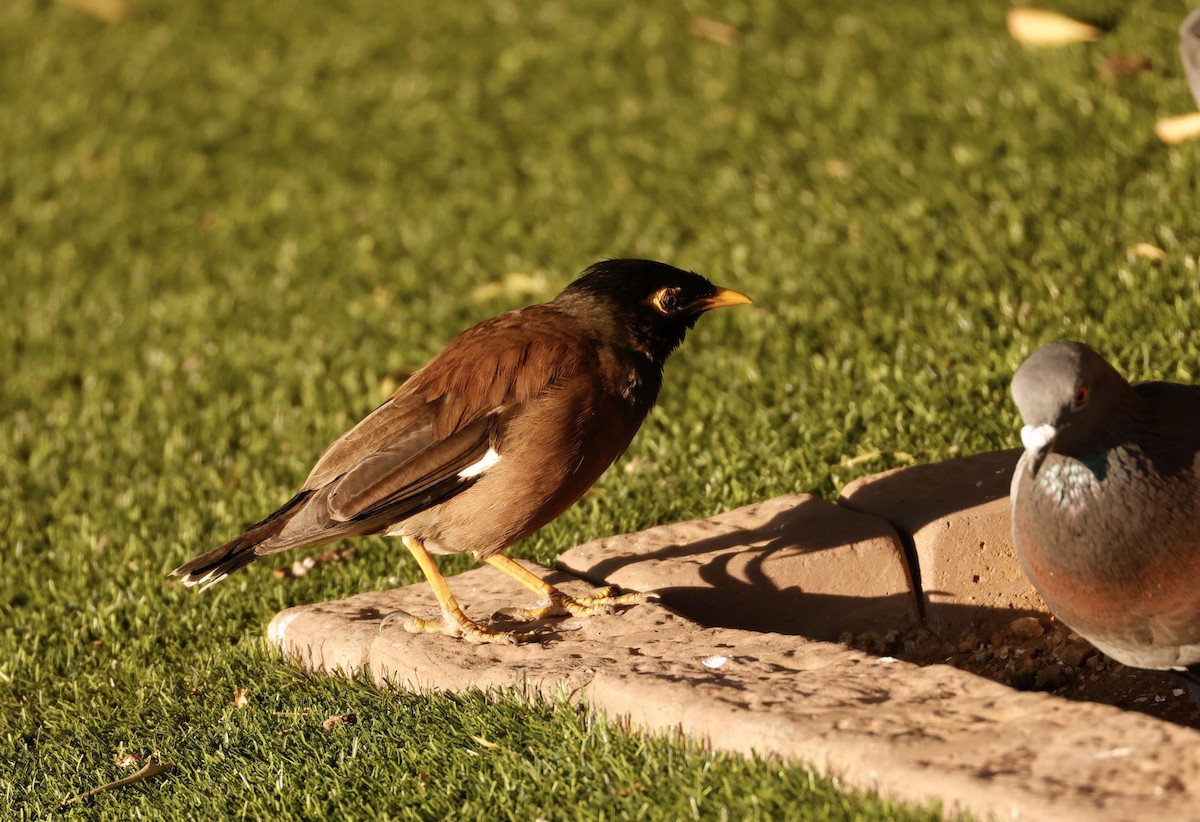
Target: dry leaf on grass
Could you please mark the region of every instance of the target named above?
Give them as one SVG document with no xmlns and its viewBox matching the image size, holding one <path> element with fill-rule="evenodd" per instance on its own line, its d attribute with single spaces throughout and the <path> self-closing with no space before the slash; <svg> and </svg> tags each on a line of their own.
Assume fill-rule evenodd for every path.
<svg viewBox="0 0 1200 822">
<path fill-rule="evenodd" d="M 906 464 L 914 464 L 918 462 L 917 458 L 907 452 L 899 451 L 891 451 L 876 450 L 853 456 L 845 455 L 839 463 L 839 467 L 854 467 L 880 459 L 890 458 L 894 461 Z"/>
<path fill-rule="evenodd" d="M 503 746 L 492 742 L 480 736 L 472 734 L 470 738 L 475 742 L 485 749 L 500 750 L 506 750 Z"/>
<path fill-rule="evenodd" d="M 233 698 L 233 707 L 237 709 L 244 708 L 248 703 L 248 691 L 244 688 L 240 688 L 235 690 Z"/>
<path fill-rule="evenodd" d="M 322 565 L 339 562 L 349 558 L 355 553 L 355 547 L 347 547 L 339 550 L 329 550 L 317 555 L 305 557 L 294 562 L 289 567 L 276 569 L 272 573 L 273 579 L 289 579 L 302 577 L 315 568 Z"/>
<path fill-rule="evenodd" d="M 60 4 L 74 8 L 89 15 L 108 23 L 117 23 L 124 19 L 129 13 L 129 7 L 125 0 L 57 0 Z"/>
<path fill-rule="evenodd" d="M 506 274 L 499 280 L 483 284 L 476 287 L 471 291 L 472 300 L 485 301 L 504 296 L 513 298 L 536 297 L 542 295 L 550 285 L 543 274 L 530 275 L 523 272 L 511 272 Z"/>
<path fill-rule="evenodd" d="M 851 170 L 849 164 L 842 160 L 835 158 L 831 158 L 826 161 L 824 168 L 827 175 L 836 180 L 843 180 L 847 178 L 851 175 Z"/>
<path fill-rule="evenodd" d="M 692 17 L 689 22 L 689 31 L 693 36 L 723 45 L 733 45 L 740 41 L 741 34 L 735 27 L 705 17 Z"/>
<path fill-rule="evenodd" d="M 340 726 L 354 726 L 357 722 L 357 714 L 353 713 L 338 715 L 332 715 L 322 722 L 322 729 L 328 731 Z"/>
<path fill-rule="evenodd" d="M 1139 242 L 1126 250 L 1127 258 L 1131 261 L 1137 258 L 1148 259 L 1157 262 L 1165 261 L 1167 257 L 1165 250 L 1147 242 Z"/>
<path fill-rule="evenodd" d="M 624 473 L 634 475 L 644 468 L 654 464 L 654 460 L 650 458 L 642 456 L 637 456 L 627 460 L 624 465 Z"/>
<path fill-rule="evenodd" d="M 1173 145 L 1200 138 L 1200 111 L 1194 113 L 1172 117 L 1163 118 L 1158 121 L 1155 128 L 1156 135 L 1165 143 Z"/>
<path fill-rule="evenodd" d="M 1118 53 L 1109 57 L 1099 64 L 1096 70 L 1098 75 L 1102 80 L 1111 81 L 1127 76 L 1135 75 L 1152 69 L 1153 65 L 1152 60 L 1147 56 Z"/>
<path fill-rule="evenodd" d="M 96 795 L 140 782 L 165 773 L 175 766 L 170 763 L 160 763 L 155 761 L 153 754 L 144 766 L 137 772 L 127 777 L 110 782 L 65 800 L 59 808 L 65 808 Z"/>
<path fill-rule="evenodd" d="M 1011 36 L 1017 41 L 1025 45 L 1045 47 L 1063 46 L 1083 42 L 1093 42 L 1100 39 L 1103 33 L 1099 28 L 1047 10 L 1024 7 L 1014 7 L 1009 9 L 1006 18 L 1006 25 Z"/>
</svg>

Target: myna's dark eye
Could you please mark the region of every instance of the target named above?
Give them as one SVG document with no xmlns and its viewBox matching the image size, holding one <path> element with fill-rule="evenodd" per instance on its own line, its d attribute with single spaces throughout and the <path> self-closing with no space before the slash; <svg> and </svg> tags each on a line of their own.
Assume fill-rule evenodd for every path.
<svg viewBox="0 0 1200 822">
<path fill-rule="evenodd" d="M 1072 400 L 1072 409 L 1078 409 L 1084 406 L 1088 401 L 1090 392 L 1087 384 L 1080 384 L 1077 388 Z"/>
<path fill-rule="evenodd" d="M 664 315 L 670 315 L 676 312 L 680 306 L 680 289 L 675 287 L 665 287 L 655 292 L 651 299 L 652 304 L 658 312 Z"/>
</svg>

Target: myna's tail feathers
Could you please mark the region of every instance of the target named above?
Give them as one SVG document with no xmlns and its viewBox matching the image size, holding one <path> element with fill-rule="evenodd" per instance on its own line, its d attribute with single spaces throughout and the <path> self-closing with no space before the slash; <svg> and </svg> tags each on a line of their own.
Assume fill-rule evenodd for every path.
<svg viewBox="0 0 1200 822">
<path fill-rule="evenodd" d="M 201 585 L 203 590 L 221 581 L 230 574 L 251 563 L 263 553 L 256 550 L 262 543 L 279 534 L 288 523 L 301 509 L 304 503 L 313 492 L 308 490 L 301 492 L 267 518 L 246 530 L 243 534 L 206 553 L 200 555 L 173 570 L 170 575 L 183 577 L 182 583 L 187 586 Z"/>
</svg>

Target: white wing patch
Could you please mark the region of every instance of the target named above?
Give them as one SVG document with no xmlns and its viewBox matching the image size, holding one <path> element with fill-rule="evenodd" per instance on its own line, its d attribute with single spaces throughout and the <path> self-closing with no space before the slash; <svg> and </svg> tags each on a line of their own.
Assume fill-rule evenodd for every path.
<svg viewBox="0 0 1200 822">
<path fill-rule="evenodd" d="M 490 447 L 485 454 L 478 462 L 468 466 L 459 472 L 458 476 L 465 479 L 475 477 L 479 475 L 499 462 L 501 458 L 497 451 Z"/>
</svg>

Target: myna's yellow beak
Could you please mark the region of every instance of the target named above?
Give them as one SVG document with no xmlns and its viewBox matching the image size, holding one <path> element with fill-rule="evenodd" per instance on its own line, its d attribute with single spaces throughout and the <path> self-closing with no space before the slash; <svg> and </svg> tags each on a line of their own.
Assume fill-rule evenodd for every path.
<svg viewBox="0 0 1200 822">
<path fill-rule="evenodd" d="M 731 289 L 717 287 L 715 293 L 696 301 L 693 306 L 700 311 L 705 311 L 717 308 L 753 303 L 751 298 L 744 294 Z"/>
</svg>

